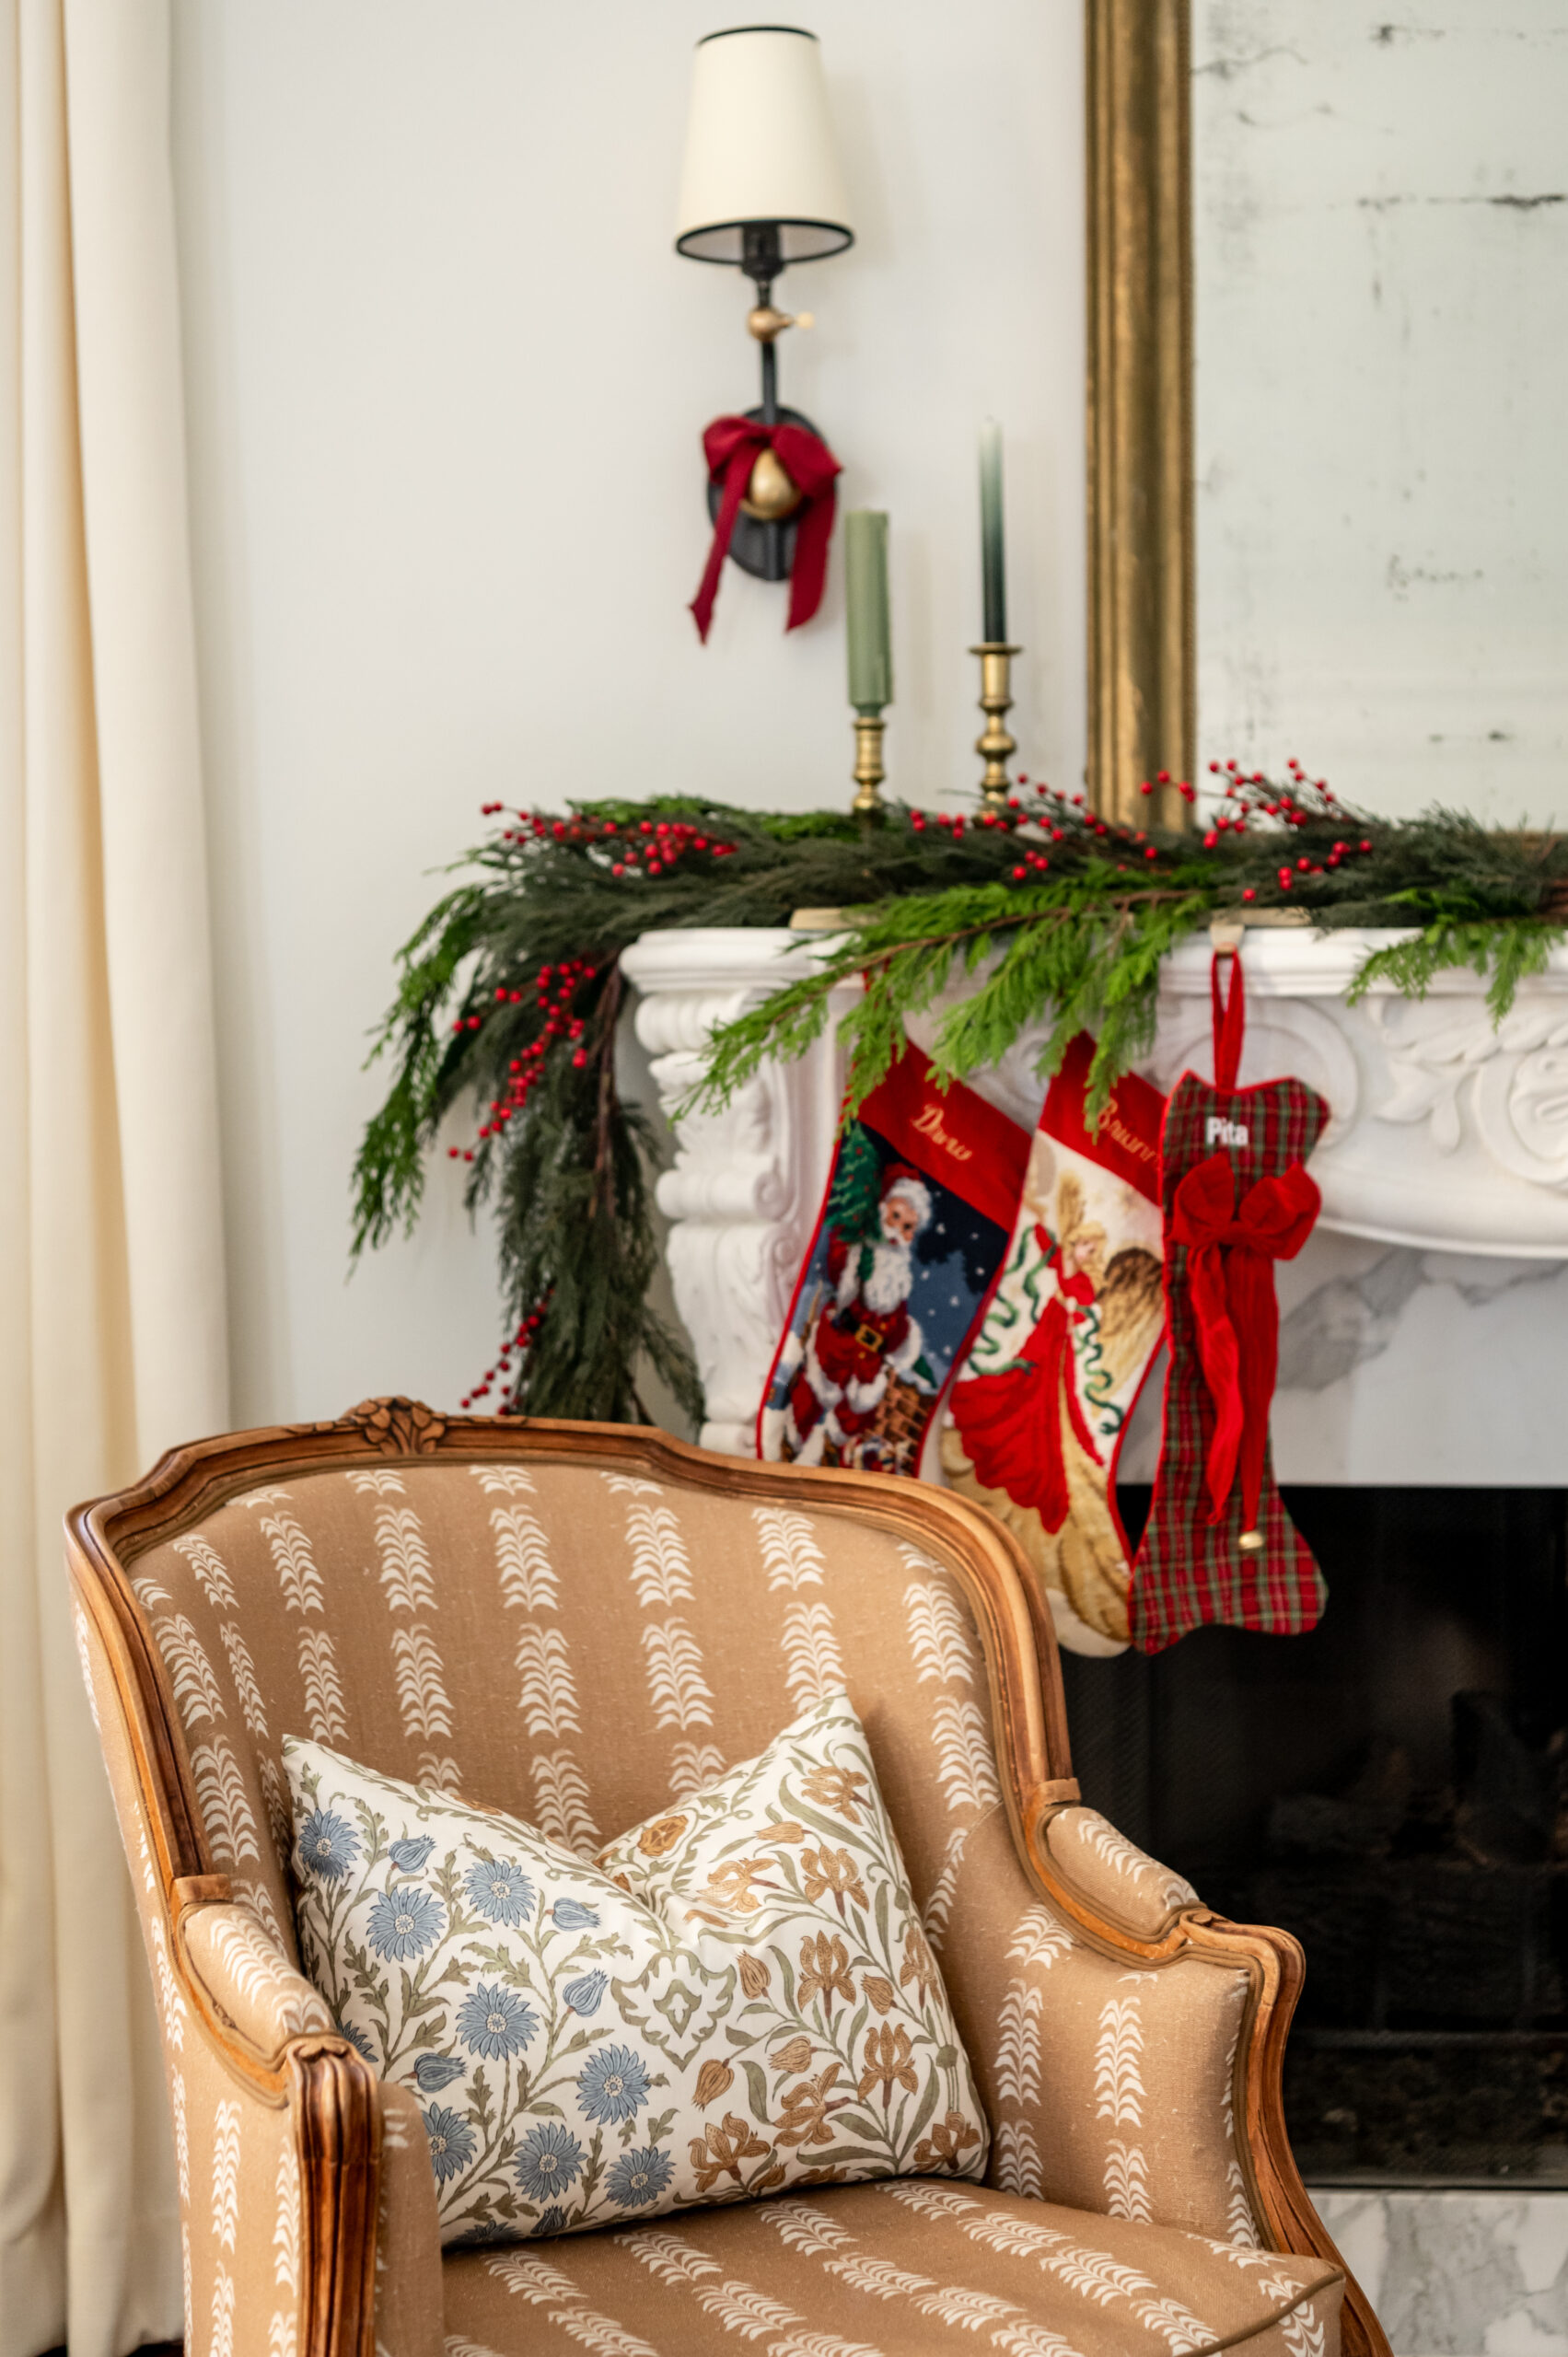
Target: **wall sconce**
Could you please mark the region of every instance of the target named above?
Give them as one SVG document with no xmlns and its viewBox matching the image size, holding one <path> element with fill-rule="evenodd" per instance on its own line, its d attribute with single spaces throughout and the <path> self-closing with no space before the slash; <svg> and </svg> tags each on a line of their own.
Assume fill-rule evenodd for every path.
<svg viewBox="0 0 1568 2357">
<path fill-rule="evenodd" d="M 715 435 L 725 419 L 708 429 L 710 516 L 720 528 L 710 569 L 714 588 L 725 549 L 718 546 L 730 468 L 752 454 L 726 549 L 746 572 L 769 581 L 789 578 L 796 558 L 797 508 L 825 501 L 827 530 L 831 525 L 830 477 L 815 489 L 798 478 L 812 474 L 811 455 L 785 435 L 774 448 L 773 430 L 793 425 L 813 438 L 835 473 L 838 470 L 808 419 L 778 402 L 776 341 L 790 325 L 810 326 L 809 313 L 793 317 L 772 306 L 772 286 L 785 266 L 842 252 L 854 241 L 831 133 L 819 45 L 814 34 L 796 29 L 763 25 L 711 33 L 697 44 L 680 194 L 677 250 L 693 260 L 738 267 L 754 281 L 755 300 L 746 324 L 761 348 L 761 403 L 744 414 L 747 423 L 768 429 L 770 439 L 727 437 L 734 446 L 715 465 Z M 703 636 L 712 598 L 707 579 L 695 609 Z M 792 597 L 790 626 L 809 617 Z"/>
</svg>

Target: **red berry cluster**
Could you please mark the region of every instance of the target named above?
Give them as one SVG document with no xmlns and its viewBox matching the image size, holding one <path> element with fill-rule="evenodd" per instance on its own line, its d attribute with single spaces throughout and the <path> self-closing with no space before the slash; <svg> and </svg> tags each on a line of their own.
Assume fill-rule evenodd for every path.
<svg viewBox="0 0 1568 2357">
<path fill-rule="evenodd" d="M 703 853 L 717 861 L 736 854 L 738 845 L 714 838 L 695 825 L 681 819 L 642 820 L 623 826 L 613 819 L 597 819 L 575 815 L 563 819 L 550 819 L 537 813 L 513 812 L 514 822 L 501 831 L 500 841 L 509 843 L 550 842 L 578 845 L 611 853 L 610 871 L 614 876 L 657 876 L 669 870 L 687 853 Z M 501 814 L 506 806 L 494 801 L 481 806 L 482 816 Z"/>
<path fill-rule="evenodd" d="M 738 846 L 716 841 L 685 820 L 642 820 L 624 830 L 615 847 L 619 854 L 611 865 L 611 874 L 656 876 L 673 867 L 686 852 L 708 853 L 715 861 L 733 855 Z M 604 833 L 616 834 L 615 821 L 606 821 Z"/>
<path fill-rule="evenodd" d="M 541 966 L 535 978 L 535 994 L 545 1021 L 541 1032 L 510 1062 L 506 1097 L 490 1101 L 490 1118 L 477 1132 L 478 1140 L 501 1133 L 513 1116 L 522 1110 L 541 1076 L 547 1053 L 560 1040 L 573 1048 L 572 1062 L 579 1069 L 588 1063 L 587 1051 L 580 1045 L 585 1028 L 584 1019 L 570 1011 L 577 989 L 597 970 L 590 959 L 577 958 Z M 525 1004 L 525 991 L 498 986 L 494 995 L 498 1005 Z M 453 1029 L 480 1027 L 480 1016 L 459 1017 Z M 474 1152 L 450 1146 L 449 1157 L 473 1161 Z"/>
<path fill-rule="evenodd" d="M 459 1400 L 459 1407 L 465 1411 L 487 1397 L 494 1384 L 509 1385 L 516 1371 L 512 1364 L 513 1353 L 519 1358 L 532 1342 L 545 1314 L 542 1305 L 524 1318 L 515 1335 L 501 1346 L 496 1364 L 487 1370 L 478 1384 Z M 504 1400 L 498 1412 L 507 1413 Z"/>
<path fill-rule="evenodd" d="M 1019 836 L 1026 828 L 1036 830 L 1030 841 L 1018 842 L 1018 861 L 1008 870 L 1011 880 L 1024 882 L 1051 868 L 1051 855 L 1040 846 L 1046 842 L 1057 844 L 1086 835 L 1130 855 L 1116 861 L 1117 871 L 1128 874 L 1132 853 L 1151 861 L 1160 857 L 1158 847 L 1149 842 L 1145 831 L 1105 820 L 1089 809 L 1083 791 L 1068 794 L 1042 783 L 1032 787 L 1037 801 L 1029 804 L 1016 795 L 1009 797 L 1005 810 L 965 814 L 910 812 L 910 826 L 918 835 L 932 828 L 948 832 L 955 842 L 961 841 L 967 829 L 975 828 Z M 1030 781 L 1021 774 L 1018 784 L 1028 786 Z M 1160 783 L 1168 782 L 1164 772 Z"/>
<path fill-rule="evenodd" d="M 1276 788 L 1260 771 L 1246 774 L 1235 760 L 1210 762 L 1210 773 L 1225 779 L 1225 797 L 1237 806 L 1232 813 L 1218 813 L 1202 841 L 1211 849 L 1227 828 L 1238 835 L 1246 831 L 1249 819 L 1266 819 L 1280 826 L 1298 829 L 1346 817 L 1326 780 L 1311 780 L 1294 758 L 1287 764 L 1287 783 Z M 1375 845 L 1369 837 L 1336 838 L 1326 856 L 1318 860 L 1304 854 L 1281 864 L 1275 873 L 1280 889 L 1290 892 L 1302 877 L 1324 876 L 1339 868 L 1348 859 L 1372 853 Z M 1240 895 L 1244 902 L 1257 899 L 1256 888 L 1249 887 Z"/>
</svg>

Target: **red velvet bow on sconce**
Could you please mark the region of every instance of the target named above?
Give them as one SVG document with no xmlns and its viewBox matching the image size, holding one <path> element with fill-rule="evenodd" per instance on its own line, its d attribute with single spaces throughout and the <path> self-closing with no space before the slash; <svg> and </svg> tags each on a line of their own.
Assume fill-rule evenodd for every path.
<svg viewBox="0 0 1568 2357">
<path fill-rule="evenodd" d="M 808 313 L 795 318 L 772 307 L 772 284 L 787 264 L 831 256 L 854 243 L 830 130 L 819 47 L 814 34 L 783 27 L 748 27 L 708 35 L 697 47 L 676 245 L 689 258 L 738 267 L 752 279 L 757 295 L 747 325 L 761 350 L 761 401 L 756 409 L 714 420 L 703 433 L 709 513 L 715 528 L 702 583 L 691 608 L 705 642 L 726 554 L 754 577 L 792 583 L 786 630 L 810 620 L 820 603 L 840 465 L 808 418 L 778 403 L 776 342 L 787 327 L 812 325 Z"/>
</svg>

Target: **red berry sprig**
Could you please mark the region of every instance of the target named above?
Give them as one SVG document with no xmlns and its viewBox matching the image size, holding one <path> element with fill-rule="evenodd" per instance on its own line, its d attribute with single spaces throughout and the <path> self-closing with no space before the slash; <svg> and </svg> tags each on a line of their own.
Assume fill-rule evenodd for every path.
<svg viewBox="0 0 1568 2357">
<path fill-rule="evenodd" d="M 612 819 L 599 819 L 575 814 L 562 819 L 519 810 L 511 814 L 513 822 L 500 831 L 500 842 L 523 846 L 539 843 L 582 846 L 609 855 L 610 872 L 614 876 L 658 876 L 668 872 L 688 853 L 700 853 L 716 861 L 735 855 L 739 846 L 725 841 L 683 819 L 644 819 L 623 825 Z M 481 805 L 482 816 L 503 814 L 506 807 L 498 801 Z"/>
<path fill-rule="evenodd" d="M 495 1363 L 459 1402 L 464 1411 L 489 1396 L 493 1387 L 499 1383 L 505 1387 L 510 1386 L 520 1372 L 522 1356 L 532 1343 L 545 1314 L 546 1302 L 525 1317 L 512 1338 L 502 1344 Z M 497 1411 L 503 1415 L 510 1411 L 504 1399 Z M 517 1362 L 516 1368 L 512 1363 L 515 1355 Z"/>
<path fill-rule="evenodd" d="M 490 1101 L 489 1119 L 478 1129 L 476 1142 L 500 1133 L 523 1109 L 542 1076 L 546 1057 L 557 1042 L 571 1046 L 573 1065 L 586 1067 L 589 1056 L 582 1043 L 585 1020 L 572 1011 L 574 999 L 582 983 L 597 971 L 591 959 L 575 958 L 540 966 L 533 982 L 537 1003 L 545 1018 L 541 1031 L 510 1062 L 505 1097 Z M 524 1004 L 528 994 L 522 990 L 498 985 L 494 995 L 497 1004 Z M 454 1031 L 478 1027 L 482 1019 L 475 1015 L 458 1018 Z M 449 1158 L 473 1161 L 475 1149 L 448 1148 Z"/>
</svg>

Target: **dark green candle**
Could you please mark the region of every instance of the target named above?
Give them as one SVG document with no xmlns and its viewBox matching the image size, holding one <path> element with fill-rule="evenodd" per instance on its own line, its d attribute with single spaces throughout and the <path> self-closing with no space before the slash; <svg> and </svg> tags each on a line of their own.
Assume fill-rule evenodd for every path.
<svg viewBox="0 0 1568 2357">
<path fill-rule="evenodd" d="M 879 712 L 893 700 L 887 557 L 888 516 L 883 512 L 850 511 L 845 517 L 846 604 L 849 702 L 859 712 Z"/>
<path fill-rule="evenodd" d="M 983 422 L 980 438 L 980 467 L 983 614 L 983 640 L 997 645 L 1006 641 L 1005 578 L 1003 504 L 1002 442 L 1001 427 L 994 420 Z"/>
</svg>

